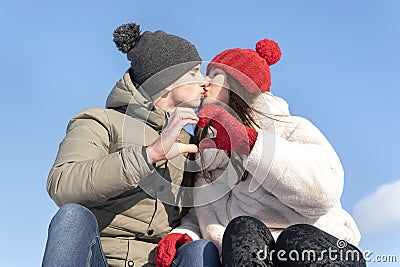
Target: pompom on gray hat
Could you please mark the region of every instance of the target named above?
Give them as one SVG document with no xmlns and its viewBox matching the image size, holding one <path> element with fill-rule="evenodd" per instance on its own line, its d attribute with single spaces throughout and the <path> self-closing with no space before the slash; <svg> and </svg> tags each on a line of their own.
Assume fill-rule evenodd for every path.
<svg viewBox="0 0 400 267">
<path fill-rule="evenodd" d="M 140 32 L 140 24 L 132 23 L 122 25 L 115 29 L 113 36 L 113 40 L 118 49 L 127 56 L 131 63 L 131 66 L 129 71 L 132 82 L 142 87 L 150 95 L 154 95 L 169 86 L 194 67 L 201 63 L 201 59 L 195 46 L 188 41 L 180 37 L 166 33 L 160 30 L 154 32 L 146 31 L 142 34 Z"/>
</svg>

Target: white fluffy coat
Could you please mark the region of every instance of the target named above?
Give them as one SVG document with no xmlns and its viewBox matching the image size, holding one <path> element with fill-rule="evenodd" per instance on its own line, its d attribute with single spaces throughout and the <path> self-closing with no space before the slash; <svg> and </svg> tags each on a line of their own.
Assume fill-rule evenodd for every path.
<svg viewBox="0 0 400 267">
<path fill-rule="evenodd" d="M 313 225 L 335 236 L 352 244 L 357 245 L 360 239 L 360 233 L 352 217 L 342 208 L 340 200 L 343 188 L 344 174 L 340 160 L 332 147 L 325 137 L 311 122 L 304 118 L 290 115 L 288 105 L 284 100 L 269 93 L 264 93 L 256 99 L 253 108 L 270 116 L 257 116 L 261 127 L 255 145 L 249 156 L 244 158 L 243 165 L 250 174 L 246 181 L 238 183 L 238 176 L 225 152 L 217 149 L 208 149 L 203 151 L 202 159 L 213 177 L 213 183 L 207 183 L 200 173 L 196 185 L 199 189 L 205 186 L 206 190 L 196 190 L 194 196 L 196 205 L 207 203 L 191 210 L 182 220 L 182 225 L 171 232 L 177 233 L 188 233 L 194 240 L 204 238 L 213 241 L 221 253 L 222 239 L 225 228 L 231 219 L 243 215 L 252 216 L 262 221 L 271 231 L 275 240 L 282 230 L 293 224 L 304 223 Z"/>
</svg>

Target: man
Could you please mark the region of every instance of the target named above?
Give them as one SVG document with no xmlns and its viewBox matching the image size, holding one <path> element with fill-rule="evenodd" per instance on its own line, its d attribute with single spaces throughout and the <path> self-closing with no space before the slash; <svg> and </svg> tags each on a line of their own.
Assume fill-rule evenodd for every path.
<svg viewBox="0 0 400 267">
<path fill-rule="evenodd" d="M 188 181 L 183 178 L 184 165 L 186 153 L 194 153 L 198 151 L 197 145 L 189 144 L 190 135 L 182 129 L 185 125 L 195 124 L 199 121 L 192 109 L 199 105 L 202 92 L 203 77 L 199 68 L 201 59 L 195 47 L 185 39 L 161 31 L 140 33 L 139 25 L 131 23 L 118 27 L 114 32 L 114 41 L 120 51 L 126 54 L 131 63 L 130 68 L 116 84 L 108 97 L 105 108 L 90 108 L 82 111 L 69 122 L 66 136 L 60 145 L 57 157 L 48 177 L 47 189 L 51 197 L 58 206 L 62 206 L 50 224 L 48 240 L 42 266 L 154 266 L 154 250 L 159 240 L 173 228 L 179 225 L 180 219 L 186 212 L 182 207 L 182 199 L 187 197 L 172 189 L 172 185 L 187 185 Z M 171 186 L 163 186 L 166 180 Z"/>
</svg>

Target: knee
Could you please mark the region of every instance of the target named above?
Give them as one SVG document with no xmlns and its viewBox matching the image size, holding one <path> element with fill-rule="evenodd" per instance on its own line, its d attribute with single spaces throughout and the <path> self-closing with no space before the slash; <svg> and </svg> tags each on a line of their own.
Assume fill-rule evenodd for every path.
<svg viewBox="0 0 400 267">
<path fill-rule="evenodd" d="M 317 231 L 319 231 L 319 229 L 312 225 L 308 224 L 295 224 L 286 228 L 283 232 L 297 232 L 301 231 L 313 233 Z"/>
<path fill-rule="evenodd" d="M 284 230 L 283 230 L 279 236 L 280 239 L 286 239 L 290 238 L 294 235 L 296 235 L 300 233 L 306 236 L 309 234 L 314 234 L 319 231 L 321 231 L 319 229 L 311 225 L 307 224 L 296 224 L 288 227 Z"/>
<path fill-rule="evenodd" d="M 210 241 L 204 239 L 193 241 L 185 244 L 178 249 L 173 262 L 172 266 L 216 266 L 217 263 L 219 263 L 219 255 L 217 247 Z"/>
<path fill-rule="evenodd" d="M 232 230 L 236 229 L 240 229 L 242 231 L 248 229 L 246 230 L 252 231 L 255 229 L 264 228 L 266 227 L 261 221 L 253 217 L 247 216 L 238 216 L 240 217 L 235 217 L 235 218 L 231 220 L 227 226 L 227 229 L 232 229 Z"/>
<path fill-rule="evenodd" d="M 74 227 L 78 226 L 85 227 L 93 225 L 97 228 L 97 221 L 95 217 L 91 211 L 84 207 L 78 204 L 73 203 L 69 203 L 62 206 L 53 218 L 50 224 L 50 228 L 55 227 L 65 227 L 74 226 Z"/>
<path fill-rule="evenodd" d="M 223 243 L 223 247 L 229 248 L 230 249 L 238 246 L 237 240 L 241 240 L 241 242 L 256 244 L 260 247 L 264 247 L 264 245 L 268 244 L 274 244 L 275 242 L 273 237 L 270 231 L 266 225 L 259 220 L 253 217 L 245 216 L 239 216 L 230 221 L 224 232 L 222 243 Z"/>
<path fill-rule="evenodd" d="M 227 236 L 234 234 L 234 235 L 255 236 L 263 236 L 267 238 L 268 239 L 273 239 L 273 238 L 268 228 L 264 223 L 257 219 L 253 217 L 247 216 L 240 216 L 231 220 L 227 226 L 225 230 L 224 237 Z"/>
<path fill-rule="evenodd" d="M 200 254 L 201 255 L 218 255 L 218 250 L 214 243 L 208 240 L 204 239 L 200 239 L 200 240 L 193 241 L 185 244 L 185 248 L 183 249 L 187 249 L 191 251 L 195 251 L 195 252 Z"/>
<path fill-rule="evenodd" d="M 296 239 L 298 244 L 303 244 L 301 243 L 306 242 L 311 239 L 316 238 L 322 234 L 322 231 L 317 228 L 314 226 L 307 224 L 296 224 L 288 227 L 284 230 L 281 233 L 277 239 L 276 243 L 279 248 L 284 248 L 288 246 L 292 243 L 293 239 Z"/>
</svg>

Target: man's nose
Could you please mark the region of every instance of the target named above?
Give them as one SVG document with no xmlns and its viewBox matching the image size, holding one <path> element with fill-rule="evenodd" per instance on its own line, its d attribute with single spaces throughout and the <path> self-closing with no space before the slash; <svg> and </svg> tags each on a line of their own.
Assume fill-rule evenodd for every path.
<svg viewBox="0 0 400 267">
<path fill-rule="evenodd" d="M 203 82 L 205 79 L 204 75 L 200 72 L 199 72 L 197 73 L 196 73 L 195 77 L 195 81 L 198 82 Z"/>
</svg>

